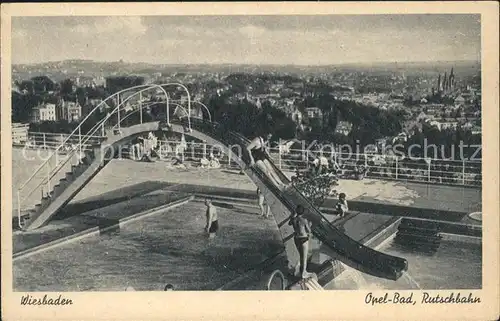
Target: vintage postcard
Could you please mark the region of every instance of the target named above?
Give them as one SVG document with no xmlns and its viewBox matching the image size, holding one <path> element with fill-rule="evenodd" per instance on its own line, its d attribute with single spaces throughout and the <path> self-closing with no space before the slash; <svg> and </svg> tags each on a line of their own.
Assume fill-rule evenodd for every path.
<svg viewBox="0 0 500 321">
<path fill-rule="evenodd" d="M 84 3 L 10 4 L 1 6 L 1 45 L 2 318 L 6 320 L 110 319 L 123 320 L 217 319 L 240 320 L 453 319 L 496 320 L 499 316 L 499 196 L 498 2 L 463 2 L 325 3 Z"/>
</svg>

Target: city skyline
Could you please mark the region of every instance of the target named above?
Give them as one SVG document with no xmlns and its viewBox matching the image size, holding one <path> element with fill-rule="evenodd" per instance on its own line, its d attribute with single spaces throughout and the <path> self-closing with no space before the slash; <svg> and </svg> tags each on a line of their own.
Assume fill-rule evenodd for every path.
<svg viewBox="0 0 500 321">
<path fill-rule="evenodd" d="M 181 64 L 257 64 L 280 65 L 322 65 L 399 62 L 481 61 L 480 15 L 412 15 L 331 15 L 309 16 L 142 16 L 64 17 L 12 17 L 12 64 L 27 64 L 76 59 L 103 61 L 124 61 L 132 63 Z"/>
</svg>

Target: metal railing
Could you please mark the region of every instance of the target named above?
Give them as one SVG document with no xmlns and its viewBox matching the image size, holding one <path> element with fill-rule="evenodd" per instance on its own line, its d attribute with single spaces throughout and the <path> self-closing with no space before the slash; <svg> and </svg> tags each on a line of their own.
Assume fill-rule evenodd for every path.
<svg viewBox="0 0 500 321">
<path fill-rule="evenodd" d="M 471 186 L 480 186 L 482 181 L 482 164 L 481 160 L 450 160 L 431 158 L 399 157 L 390 155 L 352 153 L 337 153 L 328 154 L 329 167 L 340 167 L 341 172 L 350 173 L 354 173 L 362 166 L 369 169 L 365 177 L 421 182 Z M 312 165 L 311 159 L 315 158 L 317 153 L 305 150 L 291 150 L 286 154 L 280 153 L 279 148 L 272 148 L 271 153 L 273 159 L 279 168 L 285 171 L 308 170 Z"/>
<path fill-rule="evenodd" d="M 42 198 L 45 196 L 50 197 L 51 181 L 78 152 L 77 160 L 80 164 L 84 152 L 92 145 L 91 140 L 96 138 L 100 139 L 105 137 L 106 127 L 111 127 L 108 122 L 115 120 L 112 116 L 116 115 L 116 122 L 119 132 L 121 121 L 121 108 L 134 96 L 148 90 L 156 90 L 160 89 L 165 94 L 167 101 L 167 124 L 169 123 L 168 96 L 163 86 L 173 85 L 183 87 L 186 91 L 188 98 L 188 109 L 190 112 L 191 105 L 189 92 L 184 85 L 176 83 L 168 83 L 157 85 L 142 85 L 136 86 L 119 91 L 111 95 L 98 104 L 79 124 L 69 135 L 64 136 L 63 140 L 54 150 L 31 175 L 17 190 L 18 222 L 22 229 L 22 219 L 21 215 L 22 203 L 36 191 L 40 191 Z M 104 106 L 108 106 L 106 102 L 118 97 L 118 105 L 101 120 L 96 123 L 87 133 L 82 134 L 82 126 L 94 120 L 90 117 Z M 119 100 L 120 94 L 134 90 L 138 90 L 120 102 Z M 41 180 L 33 187 L 29 188 L 28 184 L 38 178 L 42 176 Z M 43 141 L 43 146 L 47 146 L 46 134 L 42 133 Z M 59 155 L 66 154 L 61 161 Z M 46 185 L 46 196 L 43 190 Z M 54 161 L 54 165 L 50 164 Z M 25 192 L 23 196 L 20 195 Z"/>
<path fill-rule="evenodd" d="M 441 184 L 472 186 L 481 186 L 482 178 L 482 163 L 478 161 L 456 161 L 424 158 L 414 159 L 403 159 L 390 156 L 363 154 L 357 154 L 345 155 L 337 155 L 336 162 L 344 174 L 354 174 L 359 166 L 368 166 L 368 171 L 365 177 L 371 178 L 388 179 L 403 181 L 423 182 Z M 231 156 L 224 153 L 223 148 L 200 142 L 186 142 L 186 147 L 181 149 L 179 140 L 159 140 L 157 150 L 158 159 L 168 161 L 173 157 L 181 156 L 184 161 L 196 164 L 200 163 L 201 159 L 208 159 L 211 152 L 221 165 L 233 169 L 239 168 L 237 164 L 231 160 Z M 311 161 L 305 161 L 311 157 L 295 158 L 280 153 L 278 148 L 270 148 L 270 155 L 279 170 L 290 172 L 310 170 L 312 166 Z M 120 153 L 121 158 L 131 158 L 130 150 L 125 147 Z M 330 168 L 333 167 L 333 161 L 330 161 Z M 304 153 L 308 151 L 299 151 Z"/>
<path fill-rule="evenodd" d="M 365 177 L 395 180 L 471 186 L 480 186 L 482 181 L 482 161 L 459 161 L 424 158 L 403 159 L 389 155 L 355 154 L 338 153 L 330 158 L 330 168 L 335 160 L 345 173 L 354 173 L 357 167 L 366 165 L 369 169 Z M 186 162 L 198 163 L 203 158 L 208 158 L 211 150 L 221 165 L 234 170 L 239 166 L 231 161 L 230 155 L 224 155 L 219 147 L 196 142 L 188 142 L 184 152 L 180 153 L 176 148 L 180 141 L 170 140 L 159 140 L 157 154 L 161 160 L 168 160 L 173 157 L 182 155 Z M 66 145 L 59 150 L 61 155 L 72 152 L 79 143 L 78 137 L 71 137 L 67 140 L 68 134 L 43 133 L 29 132 L 30 142 L 23 147 L 30 149 L 42 148 L 55 150 L 61 145 L 60 141 L 66 141 Z M 280 152 L 279 148 L 271 148 L 270 153 L 274 162 L 280 170 L 291 172 L 309 170 L 312 166 L 313 155 L 305 156 L 309 151 L 304 150 L 291 150 L 286 155 Z M 82 145 L 82 151 L 87 151 L 101 139 L 101 135 L 82 135 L 82 139 L 88 142 Z M 120 150 L 119 156 L 123 158 L 133 158 L 129 148 L 125 147 Z M 131 112 L 121 119 L 122 122 L 134 112 Z M 117 123 L 114 128 L 118 127 Z"/>
</svg>

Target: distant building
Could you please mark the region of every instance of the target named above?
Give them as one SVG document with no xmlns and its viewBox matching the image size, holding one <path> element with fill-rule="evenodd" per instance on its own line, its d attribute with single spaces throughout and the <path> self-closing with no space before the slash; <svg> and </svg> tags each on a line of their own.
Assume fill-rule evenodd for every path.
<svg viewBox="0 0 500 321">
<path fill-rule="evenodd" d="M 393 137 L 392 142 L 394 144 L 399 142 L 399 143 L 403 142 L 407 142 L 408 138 L 408 135 L 404 132 L 402 132 L 397 135 L 398 136 Z"/>
<path fill-rule="evenodd" d="M 322 111 L 317 107 L 307 107 L 309 108 L 305 108 L 308 118 L 313 119 L 317 118 L 321 118 L 322 116 Z"/>
<path fill-rule="evenodd" d="M 82 116 L 82 107 L 77 103 L 71 103 L 73 102 L 69 103 L 68 104 L 66 108 L 67 114 L 66 113 L 68 122 L 75 122 L 80 120 Z"/>
<path fill-rule="evenodd" d="M 37 123 L 45 121 L 57 121 L 56 105 L 54 104 L 49 104 L 47 103 L 34 107 L 32 113 L 32 122 Z"/>
<path fill-rule="evenodd" d="M 80 120 L 82 116 L 82 108 L 79 104 L 78 102 L 74 102 L 61 100 L 57 106 L 57 119 L 60 120 L 65 120 L 69 122 L 75 122 Z"/>
<path fill-rule="evenodd" d="M 459 96 L 455 98 L 454 102 L 456 106 L 459 106 L 464 104 L 466 100 L 465 99 L 463 96 L 459 95 Z"/>
<path fill-rule="evenodd" d="M 442 130 L 449 129 L 456 129 L 458 126 L 458 122 L 442 122 L 440 126 L 441 131 Z"/>
<path fill-rule="evenodd" d="M 353 124 L 349 122 L 345 121 L 340 121 L 337 125 L 336 129 L 335 130 L 336 133 L 347 136 L 351 131 L 353 126 Z"/>
<path fill-rule="evenodd" d="M 94 79 L 93 77 L 85 76 L 77 76 L 75 80 L 75 85 L 78 87 L 91 87 L 94 83 Z"/>
<path fill-rule="evenodd" d="M 439 74 L 438 79 L 437 86 L 438 92 L 442 93 L 447 94 L 454 91 L 456 86 L 454 72 L 453 68 L 451 68 L 450 75 L 448 76 L 446 71 L 443 78 L 442 76 L 441 78 L 441 74 Z"/>
<path fill-rule="evenodd" d="M 302 123 L 303 116 L 301 112 L 299 110 L 295 110 L 290 114 L 291 118 L 295 123 L 300 124 Z"/>
<path fill-rule="evenodd" d="M 441 123 L 435 120 L 433 120 L 427 119 L 427 122 L 430 126 L 435 127 L 439 130 L 441 130 Z"/>
<path fill-rule="evenodd" d="M 477 126 L 474 126 L 473 128 L 472 126 L 471 133 L 475 135 L 480 134 L 482 134 L 482 130 L 481 127 Z"/>
<path fill-rule="evenodd" d="M 28 136 L 29 124 L 17 123 L 13 123 L 12 126 L 12 143 L 15 144 L 23 144 L 28 141 Z"/>
</svg>

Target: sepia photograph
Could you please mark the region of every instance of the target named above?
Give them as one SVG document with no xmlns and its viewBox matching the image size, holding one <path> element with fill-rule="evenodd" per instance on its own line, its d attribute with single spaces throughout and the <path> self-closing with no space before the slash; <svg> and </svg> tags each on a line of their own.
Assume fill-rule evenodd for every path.
<svg viewBox="0 0 500 321">
<path fill-rule="evenodd" d="M 8 161 L 11 171 L 10 197 L 8 214 L 2 206 L 2 233 L 11 220 L 11 290 L 19 295 L 18 306 L 73 305 L 72 292 L 325 291 L 338 294 L 363 291 L 358 305 L 371 306 L 394 303 L 405 305 L 446 304 L 457 306 L 480 304 L 485 282 L 483 228 L 483 176 L 484 108 L 485 95 L 481 13 L 265 14 L 137 14 L 81 15 L 73 14 L 10 16 L 10 66 L 9 89 L 2 85 L 2 150 L 11 149 L 9 159 L 2 157 L 2 177 Z M 6 147 L 4 136 L 12 137 Z M 3 103 L 7 94 L 11 106 Z M 498 208 L 488 214 L 498 215 Z"/>
</svg>

